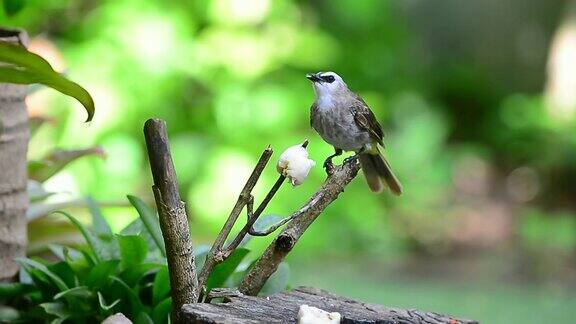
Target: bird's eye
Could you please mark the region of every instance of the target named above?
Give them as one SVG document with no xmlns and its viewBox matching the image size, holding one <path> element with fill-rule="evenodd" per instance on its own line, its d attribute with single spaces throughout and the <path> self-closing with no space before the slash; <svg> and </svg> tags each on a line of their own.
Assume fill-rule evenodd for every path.
<svg viewBox="0 0 576 324">
<path fill-rule="evenodd" d="M 331 75 L 329 75 L 324 77 L 323 76 L 323 80 L 327 82 L 328 83 L 333 83 L 335 81 L 335 77 Z"/>
</svg>

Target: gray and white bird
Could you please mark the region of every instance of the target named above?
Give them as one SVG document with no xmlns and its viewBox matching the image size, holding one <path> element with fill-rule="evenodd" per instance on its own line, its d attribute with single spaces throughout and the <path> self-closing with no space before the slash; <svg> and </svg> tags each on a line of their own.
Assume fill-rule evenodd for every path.
<svg viewBox="0 0 576 324">
<path fill-rule="evenodd" d="M 326 142 L 334 147 L 335 153 L 327 158 L 323 166 L 327 169 L 332 166 L 332 158 L 341 155 L 343 150 L 356 152 L 370 190 L 379 193 L 384 189 L 384 182 L 394 194 L 399 195 L 403 192 L 401 185 L 388 163 L 379 151 L 378 145 L 383 146 L 383 140 L 384 134 L 381 127 L 373 113 L 361 97 L 351 91 L 341 77 L 333 72 L 320 72 L 305 75 L 313 84 L 316 98 L 311 108 L 310 115 L 310 124 Z"/>
</svg>

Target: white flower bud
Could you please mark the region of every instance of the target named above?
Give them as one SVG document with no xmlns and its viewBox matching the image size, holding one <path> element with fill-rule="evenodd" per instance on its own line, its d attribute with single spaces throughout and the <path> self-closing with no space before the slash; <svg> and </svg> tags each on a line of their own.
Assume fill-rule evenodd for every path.
<svg viewBox="0 0 576 324">
<path fill-rule="evenodd" d="M 330 313 L 318 308 L 306 305 L 301 305 L 298 314 L 298 324 L 336 324 L 340 323 L 341 317 L 340 313 L 336 312 Z"/>
<path fill-rule="evenodd" d="M 288 178 L 293 186 L 297 186 L 303 182 L 307 176 L 311 168 L 315 165 L 315 161 L 308 158 L 308 153 L 305 147 L 299 144 L 288 148 L 280 156 L 277 165 L 277 171 Z"/>
</svg>

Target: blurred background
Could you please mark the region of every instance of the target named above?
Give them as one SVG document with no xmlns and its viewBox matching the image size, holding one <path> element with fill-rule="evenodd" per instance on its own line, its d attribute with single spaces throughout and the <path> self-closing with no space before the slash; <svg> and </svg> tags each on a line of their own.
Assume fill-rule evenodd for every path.
<svg viewBox="0 0 576 324">
<path fill-rule="evenodd" d="M 359 176 L 311 227 L 289 257 L 292 286 L 311 285 L 370 302 L 449 313 L 487 323 L 565 323 L 576 317 L 576 79 L 576 1 L 506 0 L 469 1 L 453 0 L 362 0 L 225 0 L 169 2 L 128 0 L 29 0 L 17 15 L 0 17 L 1 25 L 26 29 L 31 37 L 30 48 L 91 92 L 97 105 L 94 121 L 84 125 L 85 112 L 74 101 L 46 88 L 32 87 L 27 102 L 31 116 L 50 120 L 32 138 L 29 159 L 40 159 L 56 149 L 75 149 L 101 145 L 107 157 L 79 159 L 44 183 L 46 190 L 59 193 L 48 198 L 51 203 L 89 196 L 105 205 L 106 216 L 117 231 L 137 216 L 124 197 L 132 193 L 153 202 L 142 127 L 145 120 L 154 116 L 167 120 L 182 195 L 187 203 L 195 244 L 210 243 L 221 227 L 262 150 L 270 143 L 277 153 L 308 138 L 311 157 L 318 162 L 307 182 L 297 188 L 284 186 L 265 213 L 286 216 L 303 204 L 325 179 L 322 162 L 332 151 L 309 126 L 309 110 L 314 93 L 304 73 L 333 70 L 367 101 L 384 127 L 387 157 L 403 183 L 406 193 L 401 197 L 371 194 Z M 46 233 L 65 225 L 39 226 L 30 232 L 31 250 L 41 250 L 46 243 Z M 255 189 L 257 203 L 261 199 L 278 175 L 271 164 Z M 272 238 L 252 239 L 250 246 L 261 251 Z M 77 235 L 57 240 L 83 240 Z"/>
</svg>

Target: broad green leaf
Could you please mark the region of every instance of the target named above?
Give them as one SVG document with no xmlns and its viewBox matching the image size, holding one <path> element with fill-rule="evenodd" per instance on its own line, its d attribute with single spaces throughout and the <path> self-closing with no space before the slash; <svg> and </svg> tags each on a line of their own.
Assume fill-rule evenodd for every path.
<svg viewBox="0 0 576 324">
<path fill-rule="evenodd" d="M 163 255 L 151 234 L 145 227 L 141 219 L 137 218 L 127 226 L 119 233 L 122 235 L 138 235 L 142 237 L 146 241 L 148 249 L 148 254 L 145 260 L 149 262 L 162 263 L 166 263 L 166 259 Z"/>
<path fill-rule="evenodd" d="M 286 262 L 282 262 L 279 266 L 275 273 L 270 277 L 261 290 L 260 295 L 266 296 L 269 295 L 286 290 L 288 283 L 290 272 L 290 268 Z"/>
<path fill-rule="evenodd" d="M 12 16 L 16 14 L 22 10 L 25 6 L 25 0 L 3 0 L 3 7 L 5 12 L 7 16 Z"/>
<path fill-rule="evenodd" d="M 37 270 L 43 274 L 47 277 L 57 286 L 59 290 L 63 291 L 68 289 L 68 287 L 64 281 L 54 273 L 51 271 L 44 265 L 34 260 L 25 258 L 16 258 L 15 260 L 23 267 L 27 269 L 33 269 Z"/>
<path fill-rule="evenodd" d="M 258 260 L 259 259 L 255 259 L 248 263 L 244 262 L 243 261 L 227 280 L 225 283 L 225 286 L 230 287 L 235 287 L 239 286 L 242 281 L 249 271 L 255 264 Z"/>
<path fill-rule="evenodd" d="M 114 275 L 119 264 L 119 260 L 111 260 L 105 261 L 99 263 L 93 268 L 90 271 L 86 281 L 86 285 L 90 287 L 104 287 L 109 281 L 111 276 Z"/>
<path fill-rule="evenodd" d="M 152 315 L 153 322 L 157 324 L 168 323 L 169 317 L 171 311 L 172 305 L 171 298 L 169 297 L 159 302 L 161 303 L 157 303 L 153 310 Z"/>
<path fill-rule="evenodd" d="M 249 250 L 244 248 L 239 248 L 234 250 L 230 256 L 223 262 L 217 265 L 212 272 L 209 277 L 207 281 L 207 289 L 208 291 L 214 288 L 222 287 L 224 283 L 230 276 L 235 270 L 249 252 Z"/>
<path fill-rule="evenodd" d="M 112 304 L 107 304 L 105 300 L 103 294 L 102 296 L 101 292 L 97 292 L 99 304 L 100 308 L 106 312 L 109 312 L 114 306 L 120 302 L 120 299 L 118 299 L 111 303 Z"/>
<path fill-rule="evenodd" d="M 54 300 L 61 299 L 59 298 L 66 297 L 70 297 L 82 299 L 86 299 L 90 298 L 94 296 L 94 292 L 87 287 L 85 286 L 79 286 L 61 292 L 57 294 L 54 296 Z"/>
<path fill-rule="evenodd" d="M 127 197 L 130 202 L 137 210 L 146 228 L 153 238 L 161 252 L 164 257 L 166 256 L 166 251 L 161 231 L 157 214 L 149 207 L 139 198 L 135 196 L 129 195 Z"/>
<path fill-rule="evenodd" d="M 157 272 L 154 280 L 153 289 L 153 304 L 155 305 L 168 296 L 170 292 L 170 285 L 169 274 L 168 270 L 166 266 L 164 266 Z"/>
<path fill-rule="evenodd" d="M 91 121 L 95 111 L 94 102 L 89 93 L 83 88 L 77 84 L 67 79 L 60 74 L 53 70 L 49 63 L 40 56 L 30 52 L 23 47 L 5 42 L 0 42 L 0 61 L 14 65 L 0 67 L 0 82 L 10 83 L 25 84 L 41 83 L 54 89 L 66 95 L 76 98 L 85 108 L 88 114 L 87 121 Z"/>
<path fill-rule="evenodd" d="M 119 244 L 121 257 L 121 267 L 125 269 L 126 268 L 132 266 L 137 265 L 141 263 L 145 260 L 148 251 L 146 241 L 141 237 L 137 235 L 116 235 Z"/>
</svg>

